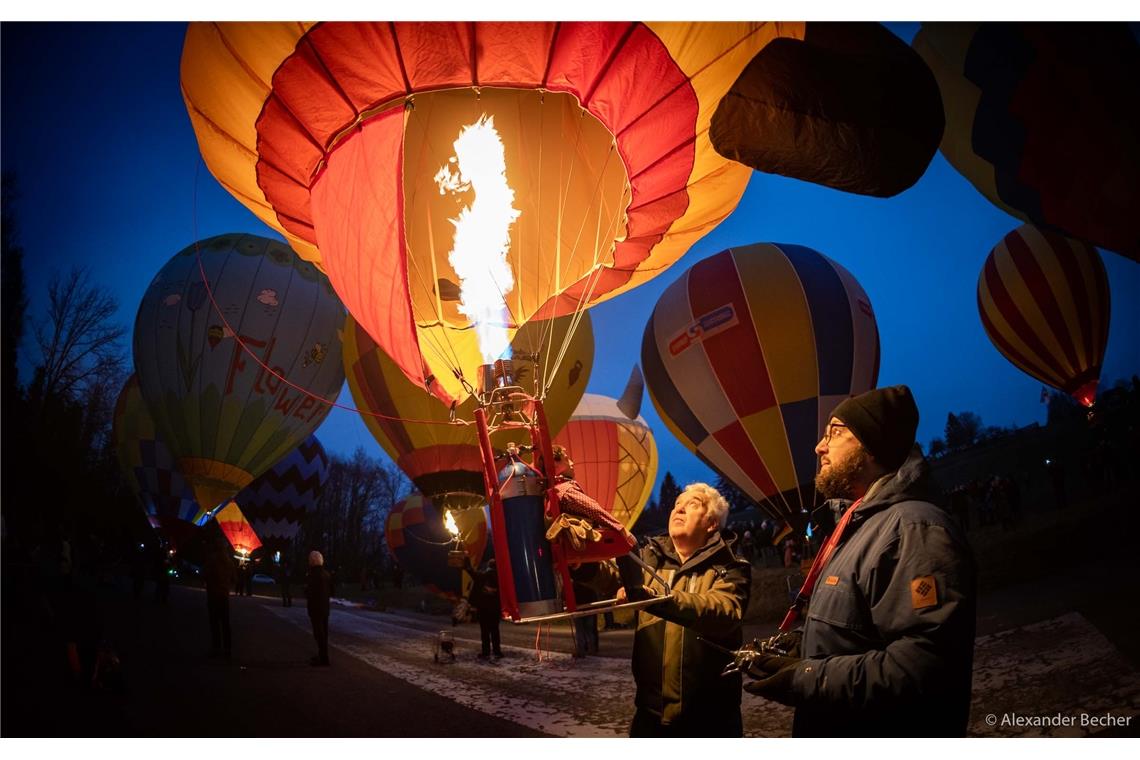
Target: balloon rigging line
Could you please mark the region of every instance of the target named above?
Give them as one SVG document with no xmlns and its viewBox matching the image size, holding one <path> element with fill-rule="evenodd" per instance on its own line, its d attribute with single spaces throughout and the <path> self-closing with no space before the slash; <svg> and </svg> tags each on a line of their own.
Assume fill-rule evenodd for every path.
<svg viewBox="0 0 1140 760">
<path fill-rule="evenodd" d="M 199 176 L 203 161 L 200 155 L 196 167 L 192 203 L 192 219 L 195 253 L 200 274 L 209 300 L 225 329 L 232 333 L 233 338 L 240 348 L 247 354 L 265 371 L 278 379 L 287 386 L 328 406 L 375 418 L 411 423 L 433 425 L 445 425 L 468 424 L 434 420 L 416 420 L 369 411 L 331 401 L 296 384 L 271 368 L 241 340 L 240 336 L 231 327 L 215 297 L 206 274 L 201 254 L 197 222 L 197 209 Z"/>
</svg>

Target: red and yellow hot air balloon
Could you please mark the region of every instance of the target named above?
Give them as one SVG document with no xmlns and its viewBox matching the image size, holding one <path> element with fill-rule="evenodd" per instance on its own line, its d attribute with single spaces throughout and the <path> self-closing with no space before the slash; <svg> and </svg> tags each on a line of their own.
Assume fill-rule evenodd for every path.
<svg viewBox="0 0 1140 760">
<path fill-rule="evenodd" d="M 630 419 L 618 409 L 618 400 L 595 394 L 587 394 L 582 397 L 570 420 L 556 438 L 555 442 L 563 446 L 574 463 L 575 477 L 584 490 L 628 529 L 633 527 L 652 493 L 658 466 L 657 447 L 651 431 L 643 418 Z"/>
<path fill-rule="evenodd" d="M 344 332 L 344 369 L 356 406 L 362 410 L 362 420 L 385 451 L 425 495 L 435 498 L 450 492 L 484 493 L 483 467 L 474 425 L 449 425 L 450 409 L 437 398 L 410 381 L 358 323 L 349 315 Z M 517 332 L 513 341 L 517 381 L 525 388 L 548 388 L 544 406 L 552 432 L 556 433 L 567 422 L 586 389 L 594 359 L 594 340 L 589 314 L 583 312 L 581 325 L 571 333 L 573 317 L 563 317 L 547 322 L 530 322 Z M 504 449 L 508 440 L 523 442 L 526 430 L 500 432 L 493 437 L 495 445 Z M 556 355 L 534 353 L 544 344 L 561 345 L 569 334 L 569 344 L 560 364 Z M 476 400 L 472 397 L 456 407 L 457 420 L 471 420 Z"/>
<path fill-rule="evenodd" d="M 989 253 L 978 280 L 977 299 L 982 325 L 993 344 L 1010 362 L 1034 378 L 1066 392 L 1086 406 L 1093 406 L 1108 336 L 1110 312 L 1110 295 L 1105 269 L 1098 252 L 1090 245 L 1027 224 L 1007 234 Z"/>
<path fill-rule="evenodd" d="M 465 399 L 475 368 L 487 361 L 487 346 L 478 346 L 472 324 L 503 329 L 502 347 L 525 322 L 566 315 L 624 292 L 661 272 L 735 209 L 752 170 L 716 153 L 707 136 L 712 113 L 750 59 L 774 38 L 803 36 L 801 23 L 478 22 L 408 23 L 281 23 L 195 23 L 188 28 L 181 64 L 181 88 L 203 157 L 216 179 L 267 224 L 282 232 L 302 257 L 325 270 L 349 312 L 415 386 L 426 386 L 444 401 Z M 501 257 L 481 293 L 498 291 L 500 317 L 473 317 L 468 251 L 486 248 Z M 486 246 L 467 247 L 458 225 L 475 217 L 488 222 Z M 489 139 L 491 148 L 470 153 L 488 164 L 465 163 L 464 138 Z"/>
<path fill-rule="evenodd" d="M 843 399 L 875 387 L 880 362 L 877 323 L 869 299 L 854 277 L 842 266 L 810 248 L 786 244 L 757 244 L 720 252 L 695 264 L 665 290 L 655 307 L 645 331 L 641 357 L 646 386 L 659 413 L 672 433 L 690 450 L 776 516 L 784 519 L 811 505 L 816 462 L 813 450 L 834 407 Z"/>
<path fill-rule="evenodd" d="M 263 544 L 254 530 L 241 511 L 236 502 L 232 501 L 214 515 L 218 526 L 236 552 L 246 558 Z"/>
</svg>

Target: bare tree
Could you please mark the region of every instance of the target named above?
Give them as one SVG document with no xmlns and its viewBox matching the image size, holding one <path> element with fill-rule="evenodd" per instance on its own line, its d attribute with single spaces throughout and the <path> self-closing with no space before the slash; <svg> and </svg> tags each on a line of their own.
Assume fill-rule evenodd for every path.
<svg viewBox="0 0 1140 760">
<path fill-rule="evenodd" d="M 86 268 L 74 267 L 65 275 L 55 274 L 48 287 L 49 303 L 46 317 L 35 325 L 35 336 L 41 359 L 32 382 L 30 396 L 42 403 L 50 399 L 74 401 L 101 394 L 122 376 L 125 364 L 122 342 L 126 328 L 112 321 L 118 309 L 117 301 L 106 289 L 92 282 Z"/>
</svg>

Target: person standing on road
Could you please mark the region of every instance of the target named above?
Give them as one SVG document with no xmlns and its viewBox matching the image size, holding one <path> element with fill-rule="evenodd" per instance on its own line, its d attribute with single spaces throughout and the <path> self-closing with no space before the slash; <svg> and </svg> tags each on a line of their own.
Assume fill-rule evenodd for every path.
<svg viewBox="0 0 1140 760">
<path fill-rule="evenodd" d="M 316 666 L 330 666 L 328 651 L 328 628 L 332 587 L 331 577 L 324 567 L 324 557 L 319 551 L 314 550 L 309 553 L 309 570 L 306 591 L 308 612 L 318 648 L 318 654 L 310 660 L 310 664 Z"/>
<path fill-rule="evenodd" d="M 909 388 L 902 385 L 870 391 L 842 402 L 834 409 L 823 438 L 814 449 L 821 463 L 814 485 L 825 498 L 833 499 L 842 517 L 819 553 L 778 635 L 783 654 L 761 654 L 745 666 L 750 677 L 758 679 L 743 686 L 746 691 L 796 708 L 792 736 L 961 736 L 966 732 L 971 700 L 971 677 L 975 629 L 975 566 L 972 552 L 957 521 L 935 503 L 939 500 L 926 460 L 914 443 L 919 414 Z M 791 630 L 802 615 L 803 631 Z"/>
<path fill-rule="evenodd" d="M 495 658 L 503 657 L 500 634 L 501 606 L 497 570 L 494 557 L 490 559 L 485 570 L 480 571 L 475 569 L 469 557 L 465 557 L 465 569 L 472 575 L 473 583 L 468 599 L 475 609 L 480 628 L 481 642 L 480 658 L 485 659 L 493 653 Z"/>
<path fill-rule="evenodd" d="M 278 579 L 281 587 L 282 601 L 284 607 L 288 607 L 292 606 L 291 580 L 291 561 L 287 556 L 283 556 L 278 568 Z"/>
<path fill-rule="evenodd" d="M 205 582 L 209 622 L 211 633 L 211 657 L 223 656 L 227 658 L 231 657 L 231 633 L 229 607 L 229 595 L 235 584 L 235 573 L 232 559 L 228 556 L 226 540 L 219 532 L 215 533 L 207 548 L 207 554 L 203 569 Z"/>
</svg>

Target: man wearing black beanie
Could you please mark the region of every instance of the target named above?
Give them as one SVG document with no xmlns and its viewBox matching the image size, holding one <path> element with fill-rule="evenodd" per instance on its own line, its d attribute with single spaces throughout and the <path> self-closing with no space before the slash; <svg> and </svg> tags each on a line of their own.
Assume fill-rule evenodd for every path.
<svg viewBox="0 0 1140 760">
<path fill-rule="evenodd" d="M 909 388 L 902 385 L 870 391 L 842 402 L 835 408 L 815 452 L 821 462 L 815 485 L 837 512 L 838 526 L 824 544 L 775 641 L 784 654 L 762 654 L 742 662 L 753 681 L 744 685 L 746 691 L 795 707 L 794 736 L 963 736 L 969 716 L 975 620 L 975 568 L 971 549 L 957 525 L 942 508 L 925 459 L 914 443 L 919 414 Z"/>
</svg>

